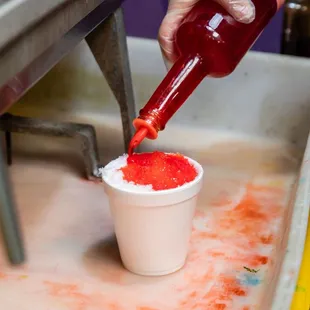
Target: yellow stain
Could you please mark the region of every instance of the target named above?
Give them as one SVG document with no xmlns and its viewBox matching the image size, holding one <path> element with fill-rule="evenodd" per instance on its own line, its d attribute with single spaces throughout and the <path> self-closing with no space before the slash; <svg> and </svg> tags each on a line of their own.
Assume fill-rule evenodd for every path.
<svg viewBox="0 0 310 310">
<path fill-rule="evenodd" d="M 27 279 L 28 277 L 28 275 L 21 275 L 20 274 L 19 279 Z"/>
<path fill-rule="evenodd" d="M 308 224 L 307 234 L 302 262 L 300 269 L 299 276 L 296 287 L 295 292 L 291 306 L 291 310 L 309 310 L 310 308 L 310 252 L 310 225 Z"/>
<path fill-rule="evenodd" d="M 282 188 L 284 186 L 284 182 L 281 180 L 273 180 L 269 182 L 268 183 L 267 185 L 271 187 Z"/>
</svg>

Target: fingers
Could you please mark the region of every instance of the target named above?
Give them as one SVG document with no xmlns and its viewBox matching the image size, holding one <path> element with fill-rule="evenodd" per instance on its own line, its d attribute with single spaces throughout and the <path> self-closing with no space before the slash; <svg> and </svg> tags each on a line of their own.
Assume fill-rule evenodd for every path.
<svg viewBox="0 0 310 310">
<path fill-rule="evenodd" d="M 162 48 L 161 49 L 162 55 L 165 67 L 166 67 L 167 71 L 169 71 L 173 65 L 173 62 L 169 60 L 168 59 L 166 56 L 166 55 Z"/>
<path fill-rule="evenodd" d="M 220 5 L 239 22 L 246 23 L 251 23 L 255 18 L 255 7 L 251 0 L 214 0 Z"/>
<path fill-rule="evenodd" d="M 174 35 L 180 24 L 183 19 L 187 14 L 194 6 L 198 1 L 205 1 L 207 6 L 208 0 L 170 0 L 167 13 L 160 27 L 159 31 L 158 40 L 162 51 L 166 66 L 169 67 L 177 60 L 174 48 Z M 214 0 L 218 3 L 230 14 L 238 21 L 244 23 L 249 23 L 253 21 L 255 17 L 255 7 L 251 0 Z"/>
<path fill-rule="evenodd" d="M 162 50 L 164 56 L 168 61 L 173 63 L 177 60 L 175 59 L 174 46 L 174 33 L 178 28 L 181 22 L 186 15 L 193 7 L 199 0 L 170 0 L 167 13 L 160 27 L 159 32 L 158 40 Z"/>
</svg>

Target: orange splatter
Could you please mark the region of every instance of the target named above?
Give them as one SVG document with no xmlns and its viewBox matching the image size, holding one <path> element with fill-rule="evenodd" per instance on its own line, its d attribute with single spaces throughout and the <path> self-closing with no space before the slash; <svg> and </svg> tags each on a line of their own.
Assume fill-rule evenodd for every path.
<svg viewBox="0 0 310 310">
<path fill-rule="evenodd" d="M 249 262 L 250 266 L 256 267 L 262 265 L 266 265 L 268 262 L 269 258 L 266 256 L 257 255 L 253 257 L 252 257 L 250 261 Z"/>
<path fill-rule="evenodd" d="M 216 251 L 210 251 L 209 254 L 214 257 L 225 257 L 226 256 L 225 253 Z"/>
<path fill-rule="evenodd" d="M 196 231 L 195 233 L 195 237 L 196 237 L 204 239 L 215 239 L 219 238 L 219 234 L 215 233 L 206 232 L 202 231 L 203 232 L 199 231 Z"/>
<path fill-rule="evenodd" d="M 261 248 L 265 245 L 273 244 L 276 236 L 271 229 L 273 221 L 279 218 L 283 212 L 282 191 L 266 186 L 254 186 L 250 184 L 247 188 L 242 201 L 229 209 L 225 208 L 221 209 L 216 207 L 226 205 L 231 202 L 225 195 L 221 195 L 210 208 L 214 207 L 214 213 L 200 210 L 196 211 L 197 224 L 193 231 L 191 243 L 191 250 L 187 265 L 179 275 L 174 276 L 182 282 L 174 282 L 174 280 L 162 281 L 163 285 L 167 285 L 166 296 L 159 292 L 155 299 L 162 302 L 166 298 L 170 298 L 171 309 L 186 310 L 199 310 L 203 309 L 222 310 L 234 309 L 239 300 L 246 296 L 251 299 L 254 288 L 243 286 L 235 277 L 235 273 L 244 272 L 243 266 L 258 269 L 263 265 L 270 264 L 272 258 L 261 254 Z M 163 307 L 157 302 L 142 303 L 139 296 L 134 292 L 135 288 L 123 298 L 128 305 L 123 305 L 117 296 L 103 295 L 101 290 L 97 293 L 92 290 L 84 290 L 84 286 L 73 283 L 57 283 L 45 280 L 44 284 L 50 296 L 60 300 L 68 309 L 83 310 L 92 308 L 110 310 L 124 310 L 130 308 L 138 310 L 157 310 L 170 307 L 167 305 Z M 118 296 L 122 296 L 122 286 L 127 293 L 129 288 L 124 288 L 122 283 L 126 283 L 127 273 L 118 267 L 111 268 L 102 276 L 106 285 L 113 285 Z M 250 310 L 250 306 L 244 306 L 238 305 L 240 310 Z M 0 279 L 7 278 L 6 274 L 0 273 Z M 130 294 L 134 295 L 132 301 L 127 300 Z M 137 284 L 143 286 L 143 281 Z"/>
<path fill-rule="evenodd" d="M 0 279 L 7 279 L 8 277 L 8 275 L 2 272 L 0 272 Z"/>
<path fill-rule="evenodd" d="M 76 295 L 78 290 L 78 286 L 75 284 L 67 284 L 52 282 L 48 281 L 44 281 L 44 283 L 47 287 L 50 294 L 54 296 L 60 296 L 65 295 L 67 296 Z"/>
<path fill-rule="evenodd" d="M 225 277 L 224 277 L 220 280 L 222 280 L 221 285 L 216 285 L 211 288 L 210 292 L 207 293 L 205 297 L 207 299 L 212 299 L 224 301 L 228 301 L 232 300 L 233 296 L 246 296 L 247 294 L 246 290 L 240 286 L 240 285 L 235 278 Z"/>
<path fill-rule="evenodd" d="M 106 298 L 100 294 L 91 293 L 87 294 L 81 292 L 79 287 L 77 284 L 73 284 L 59 283 L 48 281 L 43 282 L 47 288 L 48 292 L 51 296 L 59 298 L 72 309 L 77 310 L 83 310 L 87 308 L 91 305 L 94 307 L 96 306 L 103 309 L 110 310 L 124 310 L 121 306 L 113 302 L 111 302 Z"/>
<path fill-rule="evenodd" d="M 233 211 L 234 213 L 235 211 L 240 218 L 240 219 L 253 221 L 257 222 L 258 221 L 264 221 L 267 219 L 268 215 L 262 211 L 257 201 L 250 195 L 246 195 L 246 196 Z"/>
<path fill-rule="evenodd" d="M 205 218 L 206 214 L 204 211 L 197 209 L 195 211 L 195 218 Z"/>
<path fill-rule="evenodd" d="M 270 244 L 272 243 L 274 239 L 273 235 L 269 235 L 267 236 L 261 236 L 260 238 L 262 243 L 266 245 Z"/>
<path fill-rule="evenodd" d="M 282 208 L 279 202 L 275 203 L 273 200 L 273 196 L 271 194 L 271 201 L 263 203 L 255 194 L 260 193 L 266 194 L 275 193 L 270 188 L 260 187 L 256 187 L 249 185 L 246 193 L 244 197 L 238 205 L 233 210 L 229 210 L 223 213 L 219 222 L 220 228 L 227 230 L 233 230 L 238 237 L 242 236 L 246 237 L 248 245 L 253 249 L 262 243 L 265 244 L 269 244 L 273 242 L 273 236 L 270 234 L 266 236 L 261 236 L 260 233 L 270 226 L 270 221 L 280 216 Z"/>
<path fill-rule="evenodd" d="M 263 265 L 269 264 L 272 258 L 260 253 L 262 245 L 268 245 L 273 244 L 275 239 L 273 234 L 270 229 L 274 229 L 271 224 L 282 215 L 283 209 L 283 196 L 284 190 L 267 186 L 260 186 L 249 184 L 241 201 L 234 207 L 222 210 L 220 215 L 212 218 L 203 226 L 197 225 L 193 230 L 191 242 L 191 250 L 188 261 L 188 268 L 194 270 L 188 273 L 188 280 L 187 287 L 192 288 L 189 292 L 185 287 L 180 291 L 188 293 L 185 298 L 179 301 L 178 310 L 218 309 L 231 309 L 235 298 L 241 298 L 247 296 L 251 292 L 249 288 L 244 286 L 233 276 L 229 276 L 230 271 L 241 270 L 245 266 L 258 269 Z M 218 261 L 227 262 L 226 266 L 222 270 L 222 275 L 209 268 L 208 268 L 212 262 L 216 263 Z M 230 202 L 222 194 L 212 207 L 225 206 Z M 202 274 L 194 271 L 197 265 L 201 266 L 200 271 L 205 265 L 209 271 Z M 217 247 L 206 247 L 206 250 L 202 253 L 201 248 L 204 244 L 208 244 L 208 240 Z M 205 291 L 206 283 L 215 283 L 209 291 Z M 243 310 L 250 310 L 249 306 L 245 306 Z"/>
<path fill-rule="evenodd" d="M 227 304 L 231 303 L 235 296 L 243 297 L 247 295 L 246 289 L 241 286 L 236 279 L 228 276 L 221 276 L 219 283 L 215 283 L 212 287 L 207 293 L 200 289 L 210 281 L 210 275 L 212 279 L 212 274 L 205 274 L 200 278 L 192 278 L 190 285 L 198 288 L 198 291 L 191 291 L 185 298 L 181 300 L 177 308 L 181 310 L 194 309 L 217 309 L 228 309 Z"/>
</svg>

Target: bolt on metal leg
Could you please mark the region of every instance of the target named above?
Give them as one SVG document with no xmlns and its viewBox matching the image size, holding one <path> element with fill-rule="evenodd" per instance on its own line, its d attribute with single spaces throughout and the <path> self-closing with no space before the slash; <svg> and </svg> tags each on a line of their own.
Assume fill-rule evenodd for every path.
<svg viewBox="0 0 310 310">
<path fill-rule="evenodd" d="M 136 113 L 133 90 L 129 62 L 126 37 L 122 9 L 120 8 L 89 34 L 86 38 L 88 44 L 98 64 L 117 100 L 119 104 L 120 108 L 125 146 L 125 151 L 127 151 L 131 138 L 134 132 L 132 124 L 133 119 L 136 117 Z"/>
<path fill-rule="evenodd" d="M 40 135 L 54 137 L 60 137 L 75 138 L 79 141 L 82 153 L 88 179 L 92 180 L 100 178 L 99 164 L 99 158 L 95 130 L 92 126 L 87 124 L 67 123 L 56 122 L 31 118 L 26 117 L 14 116 L 10 114 L 4 114 L 0 119 L 0 130 L 7 132 L 25 133 L 27 134 Z"/>
<path fill-rule="evenodd" d="M 10 187 L 10 182 L 7 171 L 7 166 L 3 155 L 2 144 L 0 144 L 0 224 L 9 259 L 12 264 L 22 264 L 25 260 L 24 248 L 20 230 L 20 226 L 18 220 L 16 209 L 13 197 Z"/>
</svg>

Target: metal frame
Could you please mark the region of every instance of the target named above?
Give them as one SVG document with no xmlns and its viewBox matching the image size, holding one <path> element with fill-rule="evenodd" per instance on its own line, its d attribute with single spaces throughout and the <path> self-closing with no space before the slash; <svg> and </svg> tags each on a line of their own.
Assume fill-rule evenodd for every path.
<svg viewBox="0 0 310 310">
<path fill-rule="evenodd" d="M 125 144 L 125 151 L 128 149 L 129 143 L 134 132 L 132 122 L 136 115 L 133 91 L 129 64 L 128 55 L 122 10 L 120 8 L 114 13 L 103 23 L 96 28 L 93 32 L 89 34 L 86 40 L 98 64 L 117 100 L 119 104 L 123 128 L 123 133 Z M 109 44 L 104 43 L 109 42 Z"/>
<path fill-rule="evenodd" d="M 119 7 L 122 2 L 121 0 L 77 0 L 70 1 L 52 12 L 37 24 L 29 29 L 18 38 L 0 50 L 0 114 L 4 112 L 13 104 L 28 90 L 51 69 L 80 42 L 100 24 L 117 10 L 121 10 Z"/>
<path fill-rule="evenodd" d="M 6 141 L 7 159 L 9 166 L 12 162 L 11 133 L 19 133 L 37 135 L 41 135 L 51 137 L 56 137 L 73 138 L 78 140 L 83 157 L 86 176 L 89 180 L 95 180 L 100 179 L 99 164 L 99 157 L 96 138 L 96 133 L 94 127 L 88 124 L 84 124 L 61 122 L 57 122 L 26 117 L 14 116 L 8 113 L 0 117 L 0 128 L 6 135 Z"/>
<path fill-rule="evenodd" d="M 0 51 L 0 67 L 2 72 L 7 72 L 7 80 L 0 74 L 0 114 L 4 112 L 13 104 L 85 37 L 120 106 L 125 144 L 125 149 L 128 145 L 134 129 L 131 124 L 135 114 L 135 108 L 124 25 L 122 10 L 119 6 L 122 0 L 77 0 L 70 1 L 41 21 L 40 25 L 29 30 L 28 34 L 23 36 L 5 49 Z M 8 145 L 7 159 L 11 162 L 10 145 L 10 131 L 38 134 L 69 136 L 82 138 L 83 152 L 88 176 L 98 177 L 98 155 L 94 129 L 88 125 L 46 122 L 38 120 L 4 116 L 1 122 L 1 127 L 6 134 Z M 9 180 L 5 170 L 4 158 L 0 157 L 0 180 L 2 187 L 0 194 L 0 209 L 1 225 L 7 249 L 8 256 L 12 264 L 21 264 L 25 259 L 24 248 L 17 217 L 15 210 L 15 206 L 9 185 Z"/>
</svg>

